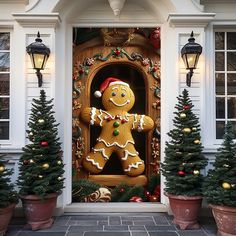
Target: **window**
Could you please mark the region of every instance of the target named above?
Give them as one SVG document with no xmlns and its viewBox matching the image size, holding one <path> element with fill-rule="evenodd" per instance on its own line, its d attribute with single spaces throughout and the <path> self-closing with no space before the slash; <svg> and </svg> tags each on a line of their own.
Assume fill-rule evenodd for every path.
<svg viewBox="0 0 236 236">
<path fill-rule="evenodd" d="M 215 101 L 216 131 L 216 139 L 222 139 L 224 134 L 225 125 L 227 121 L 231 121 L 233 125 L 236 135 L 236 32 L 226 32 L 220 31 L 215 33 L 215 94 Z"/>
<path fill-rule="evenodd" d="M 0 32 L 0 140 L 9 140 L 9 128 L 10 116 L 9 111 L 10 111 L 9 107 L 10 103 L 10 33 L 8 32 Z"/>
</svg>

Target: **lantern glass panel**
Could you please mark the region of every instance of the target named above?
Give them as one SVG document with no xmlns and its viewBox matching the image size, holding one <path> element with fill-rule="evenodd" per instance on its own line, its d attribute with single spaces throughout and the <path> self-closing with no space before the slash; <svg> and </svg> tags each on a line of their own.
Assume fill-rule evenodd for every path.
<svg viewBox="0 0 236 236">
<path fill-rule="evenodd" d="M 187 57 L 188 69 L 195 69 L 196 68 L 197 58 L 198 60 L 198 55 L 196 54 L 187 54 Z"/>
<path fill-rule="evenodd" d="M 36 54 L 36 53 L 32 55 L 33 59 L 33 64 L 35 69 L 44 69 L 44 68 L 45 62 L 44 64 L 45 59 L 45 55 L 41 54 Z"/>
</svg>

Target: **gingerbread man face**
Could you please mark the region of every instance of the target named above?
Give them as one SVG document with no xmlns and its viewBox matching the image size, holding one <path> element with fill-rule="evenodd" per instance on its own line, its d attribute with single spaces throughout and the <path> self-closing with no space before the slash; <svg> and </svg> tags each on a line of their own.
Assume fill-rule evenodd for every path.
<svg viewBox="0 0 236 236">
<path fill-rule="evenodd" d="M 129 111 L 133 106 L 135 101 L 135 97 L 133 92 L 128 86 L 121 84 L 113 84 L 115 85 L 110 85 L 104 92 L 102 98 L 102 103 L 106 110 L 118 110 L 122 109 L 124 111 Z"/>
</svg>

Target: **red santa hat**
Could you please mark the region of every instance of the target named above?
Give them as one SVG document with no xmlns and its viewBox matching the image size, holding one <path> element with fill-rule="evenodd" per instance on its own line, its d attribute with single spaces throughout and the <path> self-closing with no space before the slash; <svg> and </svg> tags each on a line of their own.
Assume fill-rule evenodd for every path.
<svg viewBox="0 0 236 236">
<path fill-rule="evenodd" d="M 110 86 L 117 84 L 127 86 L 129 87 L 129 84 L 124 82 L 119 79 L 111 77 L 110 77 L 106 79 L 105 79 L 100 86 L 99 90 L 97 91 L 95 91 L 94 96 L 98 98 L 101 97 L 103 92 Z"/>
</svg>

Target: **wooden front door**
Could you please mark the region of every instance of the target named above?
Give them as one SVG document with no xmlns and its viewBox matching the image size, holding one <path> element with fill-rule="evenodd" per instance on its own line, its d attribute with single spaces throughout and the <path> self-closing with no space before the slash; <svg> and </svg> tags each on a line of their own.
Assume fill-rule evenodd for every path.
<svg viewBox="0 0 236 236">
<path fill-rule="evenodd" d="M 84 178 L 88 179 L 106 186 L 115 186 L 121 183 L 126 183 L 130 185 L 134 185 L 138 184 L 145 185 L 152 174 L 159 173 L 159 168 L 160 138 L 159 134 L 160 128 L 160 70 L 159 66 L 160 60 L 159 54 L 155 51 L 148 40 L 144 37 L 140 35 L 133 35 L 132 39 L 120 42 L 114 36 L 109 44 L 104 36 L 96 37 L 77 46 L 74 46 L 73 53 L 73 61 L 74 65 L 73 76 L 73 155 L 73 162 L 74 180 Z M 100 174 L 93 175 L 84 170 L 82 164 L 82 160 L 95 144 L 100 132 L 100 127 L 89 126 L 81 121 L 80 116 L 80 112 L 83 107 L 91 107 L 102 108 L 101 99 L 98 99 L 93 96 L 94 92 L 99 89 L 100 84 L 108 77 L 116 77 L 129 84 L 135 95 L 135 104 L 131 111 L 134 114 L 144 114 L 149 116 L 155 121 L 155 126 L 153 130 L 145 134 L 145 133 L 132 132 L 135 142 L 135 146 L 146 166 L 144 173 L 136 177 L 130 177 L 124 174 L 119 160 L 114 153 L 111 157 Z M 112 40 L 116 40 L 115 44 Z M 111 45 L 116 44 L 116 46 Z"/>
</svg>

